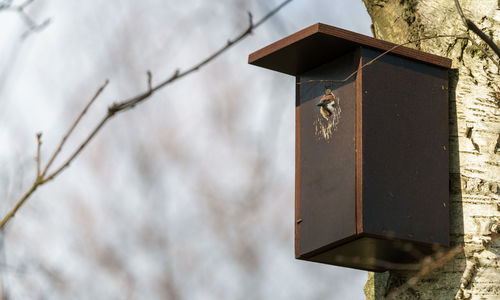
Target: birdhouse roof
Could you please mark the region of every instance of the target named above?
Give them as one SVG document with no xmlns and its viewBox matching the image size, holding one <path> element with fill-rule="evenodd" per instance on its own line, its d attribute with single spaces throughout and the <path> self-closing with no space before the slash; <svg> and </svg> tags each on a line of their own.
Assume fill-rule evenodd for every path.
<svg viewBox="0 0 500 300">
<path fill-rule="evenodd" d="M 352 50 L 357 46 L 362 46 L 385 51 L 392 49 L 390 53 L 440 67 L 447 68 L 451 68 L 451 60 L 447 58 L 431 54 L 402 46 L 394 48 L 396 44 L 374 38 L 339 28 L 320 23 L 317 23 L 282 39 L 250 54 L 248 61 L 251 64 L 295 76 L 319 66 L 332 60 Z"/>
</svg>

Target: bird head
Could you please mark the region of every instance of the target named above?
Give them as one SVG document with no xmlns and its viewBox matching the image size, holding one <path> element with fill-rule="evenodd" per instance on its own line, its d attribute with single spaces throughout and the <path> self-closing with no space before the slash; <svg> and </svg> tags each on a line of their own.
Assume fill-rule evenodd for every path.
<svg viewBox="0 0 500 300">
<path fill-rule="evenodd" d="M 317 106 L 324 107 L 328 107 L 329 105 L 330 104 L 334 102 L 335 98 L 333 94 L 329 94 L 324 96 L 323 96 L 317 104 Z"/>
<path fill-rule="evenodd" d="M 333 113 L 335 105 L 335 96 L 330 92 L 329 94 L 325 94 L 316 105 L 320 107 L 320 112 L 324 118 L 328 120 L 329 118 Z"/>
</svg>

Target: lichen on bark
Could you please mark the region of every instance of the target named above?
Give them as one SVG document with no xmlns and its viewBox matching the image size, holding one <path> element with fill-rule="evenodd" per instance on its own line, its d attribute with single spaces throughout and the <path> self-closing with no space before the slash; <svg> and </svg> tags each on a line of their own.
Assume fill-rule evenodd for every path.
<svg viewBox="0 0 500 300">
<path fill-rule="evenodd" d="M 462 254 L 417 281 L 395 299 L 500 299 L 500 243 L 498 229 L 500 214 L 500 80 L 498 67 L 476 46 L 469 41 L 455 38 L 437 38 L 425 40 L 409 46 L 427 52 L 451 58 L 453 63 L 450 79 L 450 217 L 450 239 L 452 245 L 464 245 Z M 373 23 L 372 28 L 375 37 L 396 43 L 402 43 L 432 35 L 459 35 L 470 34 L 483 50 L 487 45 L 466 29 L 453 0 L 363 0 Z M 461 0 L 460 2 L 466 16 L 495 41 L 500 41 L 500 9 L 498 0 Z M 365 289 L 366 299 L 382 299 L 394 289 L 414 276 L 415 272 L 397 272 L 389 271 L 385 273 L 370 273 Z M 489 51 L 489 55 L 499 61 L 493 52 Z"/>
</svg>

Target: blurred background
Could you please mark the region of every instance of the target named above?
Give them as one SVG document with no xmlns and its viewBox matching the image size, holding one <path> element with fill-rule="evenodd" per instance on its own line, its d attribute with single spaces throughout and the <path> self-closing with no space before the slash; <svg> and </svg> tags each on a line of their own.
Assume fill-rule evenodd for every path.
<svg viewBox="0 0 500 300">
<path fill-rule="evenodd" d="M 370 20 L 361 0 L 294 0 L 250 36 L 207 66 L 161 90 L 145 103 L 112 119 L 70 167 L 55 180 L 39 188 L 0 235 L 0 280 L 4 299 L 364 299 L 363 290 L 367 272 L 295 260 L 293 252 L 294 184 L 294 77 L 247 65 L 248 54 L 316 22 L 321 22 L 369 35 Z M 171 1 L 166 0 L 124 1 L 36 0 L 24 10 L 38 25 L 50 19 L 50 23 L 40 31 L 25 33 L 30 28 L 20 14 L 6 8 L 0 11 L 0 212 L 4 215 L 30 186 L 35 175 L 36 132 L 42 132 L 42 163 L 47 160 L 72 122 L 105 79 L 111 80 L 109 85 L 86 116 L 64 148 L 58 164 L 68 156 L 102 117 L 111 103 L 136 95 L 146 89 L 146 71 L 151 69 L 154 84 L 168 77 L 178 68 L 182 71 L 208 56 L 248 26 L 247 10 L 258 20 L 282 1 L 267 0 Z M 10 5 L 19 5 L 25 1 L 15 1 Z"/>
</svg>

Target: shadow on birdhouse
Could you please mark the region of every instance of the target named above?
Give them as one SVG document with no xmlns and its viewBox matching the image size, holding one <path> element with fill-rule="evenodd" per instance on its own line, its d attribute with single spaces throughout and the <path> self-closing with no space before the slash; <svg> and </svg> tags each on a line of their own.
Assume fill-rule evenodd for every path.
<svg viewBox="0 0 500 300">
<path fill-rule="evenodd" d="M 249 63 L 296 77 L 296 126 L 295 255 L 300 259 L 367 270 L 380 271 L 391 269 L 404 269 L 440 248 L 449 246 L 448 163 L 448 72 L 452 60 L 393 44 L 330 26 L 318 23 L 259 50 L 249 55 Z"/>
</svg>

